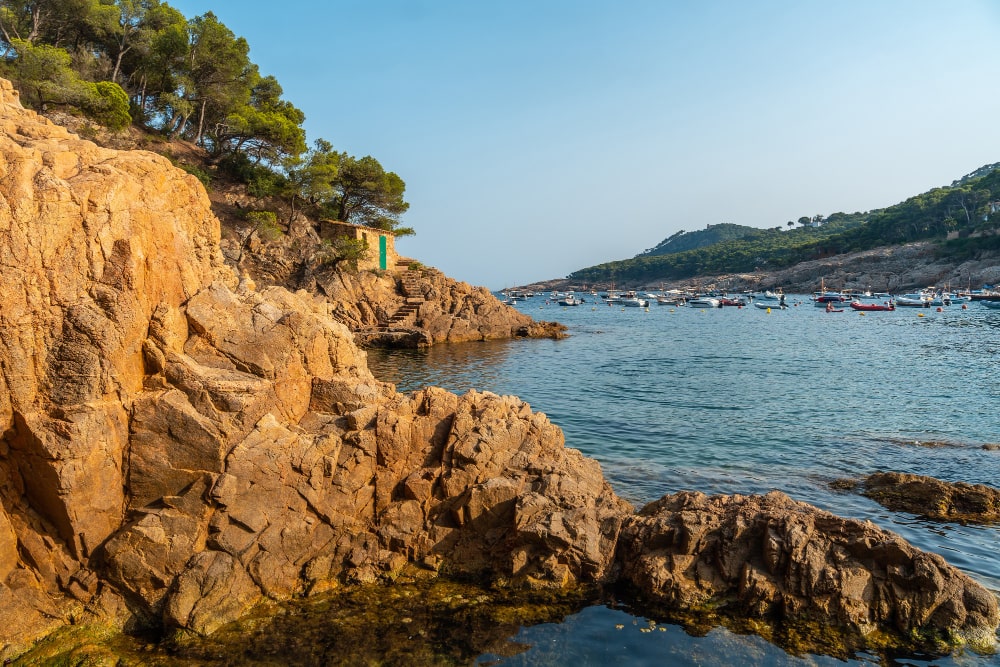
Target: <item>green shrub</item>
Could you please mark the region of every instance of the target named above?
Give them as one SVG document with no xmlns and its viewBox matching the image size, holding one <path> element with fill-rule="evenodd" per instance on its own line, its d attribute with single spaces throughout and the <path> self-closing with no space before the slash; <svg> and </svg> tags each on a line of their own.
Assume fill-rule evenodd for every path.
<svg viewBox="0 0 1000 667">
<path fill-rule="evenodd" d="M 116 131 L 122 130 L 128 127 L 132 121 L 129 111 L 130 104 L 128 96 L 119 84 L 108 81 L 102 81 L 94 83 L 85 82 L 82 86 L 85 92 L 82 96 L 81 105 L 85 113 L 95 121 L 111 130 Z"/>
<path fill-rule="evenodd" d="M 270 242 L 280 239 L 284 234 L 278 222 L 277 214 L 271 211 L 262 210 L 260 211 L 250 211 L 245 214 L 245 219 L 254 227 L 261 239 Z"/>
</svg>

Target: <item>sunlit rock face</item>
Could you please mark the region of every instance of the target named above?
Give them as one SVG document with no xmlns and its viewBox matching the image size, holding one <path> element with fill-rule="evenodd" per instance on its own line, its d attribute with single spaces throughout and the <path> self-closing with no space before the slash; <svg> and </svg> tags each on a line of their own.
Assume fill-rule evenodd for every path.
<svg viewBox="0 0 1000 667">
<path fill-rule="evenodd" d="M 617 517 L 629 508 L 612 494 L 595 463 L 564 447 L 561 432 L 517 398 L 471 393 L 461 398 L 435 389 L 404 397 L 373 378 L 348 329 L 329 315 L 336 303 L 279 288 L 241 289 L 219 252 L 219 226 L 199 183 L 155 154 L 102 149 L 21 108 L 10 84 L 0 84 L 0 252 L 4 288 L 0 293 L 0 394 L 2 498 L 0 517 L 0 636 L 7 656 L 82 612 L 208 632 L 266 597 L 282 598 L 342 581 L 370 581 L 393 575 L 409 561 L 452 572 L 497 572 L 514 579 L 564 583 L 602 576 L 612 560 Z"/>
<path fill-rule="evenodd" d="M 811 550 L 821 536 L 856 530 L 826 517 L 809 519 L 807 538 L 792 518 L 774 518 L 765 532 L 742 530 L 768 516 L 765 501 L 745 501 L 734 523 L 723 500 L 691 505 L 671 500 L 639 516 L 609 488 L 597 463 L 566 447 L 560 430 L 516 397 L 471 392 L 460 397 L 433 387 L 405 396 L 373 378 L 348 328 L 330 315 L 338 304 L 303 292 L 241 285 L 221 261 L 218 225 L 199 182 L 154 154 L 101 149 L 22 109 L 9 84 L 0 81 L 0 479 L 0 657 L 11 657 L 62 624 L 89 620 L 209 633 L 263 601 L 322 591 L 343 583 L 389 581 L 409 567 L 538 588 L 612 582 L 621 575 L 665 599 L 702 599 L 745 589 L 747 608 L 798 611 L 799 600 L 826 594 L 838 620 L 852 622 L 870 607 L 870 623 L 905 617 L 906 626 L 964 630 L 998 625 L 995 599 L 939 560 L 896 545 L 882 561 L 858 554 L 859 544 L 874 550 L 884 534 L 860 535 L 827 550 L 850 564 L 851 577 L 831 581 Z M 891 578 L 893 596 L 867 592 L 881 576 Z M 771 582 L 782 572 L 799 572 L 798 578 Z M 745 571 L 737 564 L 744 555 L 757 566 Z M 936 612 L 923 600 L 932 584 Z M 723 535 L 754 535 L 749 545 Z"/>
<path fill-rule="evenodd" d="M 487 289 L 452 279 L 435 269 L 424 267 L 379 275 L 369 272 L 333 272 L 321 277 L 317 283 L 318 291 L 328 296 L 334 304 L 333 316 L 359 333 L 359 342 L 386 347 L 412 347 L 448 343 L 504 339 L 520 337 L 557 338 L 565 336 L 566 326 L 557 323 L 538 321 L 512 307 L 501 302 Z M 409 301 L 409 315 L 392 326 L 403 331 L 417 331 L 423 336 L 419 340 L 398 336 L 394 339 L 384 332 L 371 331 L 392 320 Z"/>
</svg>

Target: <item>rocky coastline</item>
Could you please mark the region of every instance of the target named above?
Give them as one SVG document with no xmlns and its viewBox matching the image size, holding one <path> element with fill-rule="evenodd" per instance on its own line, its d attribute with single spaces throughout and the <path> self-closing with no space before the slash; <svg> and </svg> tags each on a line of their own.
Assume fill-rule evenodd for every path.
<svg viewBox="0 0 1000 667">
<path fill-rule="evenodd" d="M 0 298 L 0 659 L 14 659 L 63 627 L 92 625 L 162 637 L 209 635 L 269 603 L 414 576 L 476 579 L 509 591 L 571 591 L 595 585 L 620 585 L 663 607 L 754 619 L 759 628 L 821 623 L 837 629 L 837 651 L 905 647 L 939 650 L 962 644 L 989 651 L 995 643 L 1000 613 L 995 595 L 946 562 L 869 523 L 843 519 L 776 493 L 755 497 L 674 494 L 635 512 L 605 481 L 598 463 L 566 446 L 561 430 L 519 398 L 472 391 L 460 396 L 431 387 L 405 395 L 373 377 L 344 319 L 363 309 L 347 287 L 325 286 L 326 296 L 241 280 L 224 259 L 221 228 L 201 183 L 156 154 L 100 148 L 22 108 L 10 83 L 0 80 L 0 260 L 5 286 Z M 466 299 L 432 292 L 440 282 L 427 280 L 427 309 L 422 316 L 434 342 L 489 336 L 494 329 L 457 325 Z M 87 649 L 73 645 L 60 658 L 88 659 Z M 435 329 L 435 308 L 453 317 Z M 498 336 L 532 324 L 498 325 Z"/>
<path fill-rule="evenodd" d="M 735 292 L 746 291 L 780 290 L 792 294 L 809 294 L 820 289 L 822 283 L 829 289 L 883 292 L 898 294 L 933 286 L 944 289 L 958 290 L 1000 283 L 1000 257 L 986 252 L 982 257 L 958 262 L 936 257 L 934 242 L 916 242 L 898 246 L 892 246 L 810 260 L 786 268 L 745 273 L 703 276 L 694 279 L 655 281 L 651 284 L 616 284 L 620 289 L 658 289 L 662 286 L 668 289 L 717 289 Z M 567 279 L 556 279 L 528 285 L 524 288 L 548 290 L 583 289 L 583 285 Z M 586 288 L 606 289 L 610 285 L 596 284 Z"/>
<path fill-rule="evenodd" d="M 838 480 L 832 483 L 833 488 L 855 490 L 892 510 L 906 512 L 937 521 L 976 524 L 987 524 L 1000 522 L 1000 489 L 980 484 L 949 483 L 931 477 L 895 472 L 874 473 L 859 481 L 850 479 Z"/>
</svg>

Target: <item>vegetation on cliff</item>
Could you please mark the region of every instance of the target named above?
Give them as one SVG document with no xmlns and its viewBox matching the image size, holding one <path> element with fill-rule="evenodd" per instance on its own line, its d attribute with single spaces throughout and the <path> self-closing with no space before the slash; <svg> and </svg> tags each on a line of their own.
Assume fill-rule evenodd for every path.
<svg viewBox="0 0 1000 667">
<path fill-rule="evenodd" d="M 332 218 L 392 231 L 397 235 L 412 234 L 414 229 L 400 225 L 400 217 L 407 209 L 404 180 L 370 156 L 356 157 L 335 149 L 331 143 L 319 138 L 309 150 L 303 125 L 306 115 L 284 96 L 276 77 L 262 74 L 249 57 L 250 44 L 227 28 L 212 12 L 189 19 L 167 3 L 156 0 L 3 0 L 0 4 L 0 75 L 13 81 L 26 107 L 45 113 L 59 111 L 85 117 L 111 131 L 133 126 L 170 140 L 185 139 L 208 151 L 212 166 L 243 182 L 254 197 L 282 200 L 292 212 L 306 206 L 314 219 Z M 209 185 L 213 173 L 196 164 L 182 165 Z"/>
<path fill-rule="evenodd" d="M 807 261 L 844 253 L 870 250 L 878 247 L 930 240 L 939 242 L 936 255 L 943 258 L 970 259 L 984 252 L 1000 250 L 1000 236 L 992 235 L 1000 209 L 1000 163 L 985 166 L 947 186 L 936 188 L 889 207 L 862 213 L 803 216 L 798 221 L 768 229 L 761 229 L 728 224 L 714 225 L 698 232 L 678 232 L 651 249 L 631 259 L 610 262 L 578 270 L 567 277 L 572 280 L 590 282 L 613 280 L 638 283 L 731 273 L 776 270 Z"/>
</svg>

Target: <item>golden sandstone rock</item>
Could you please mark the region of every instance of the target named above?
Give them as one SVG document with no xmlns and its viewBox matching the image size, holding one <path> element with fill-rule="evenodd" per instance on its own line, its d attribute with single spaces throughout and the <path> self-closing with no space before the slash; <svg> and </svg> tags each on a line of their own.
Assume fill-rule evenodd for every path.
<svg viewBox="0 0 1000 667">
<path fill-rule="evenodd" d="M 366 582 L 395 576 L 407 563 L 538 587 L 625 579 L 679 608 L 738 595 L 749 613 L 827 613 L 848 626 L 986 637 L 1000 622 L 995 598 L 965 575 L 876 528 L 842 520 L 791 500 L 669 498 L 640 515 L 613 493 L 595 462 L 566 447 L 560 430 L 518 398 L 475 392 L 459 396 L 432 387 L 405 396 L 373 378 L 350 331 L 328 314 L 339 304 L 276 287 L 256 291 L 222 263 L 219 226 L 200 183 L 155 154 L 101 149 L 22 109 L 9 83 L 0 80 L 0 599 L 0 659 L 14 656 L 71 618 L 208 633 L 262 601 L 327 589 L 336 582 Z M 892 585 L 891 596 L 873 583 Z"/>
</svg>

